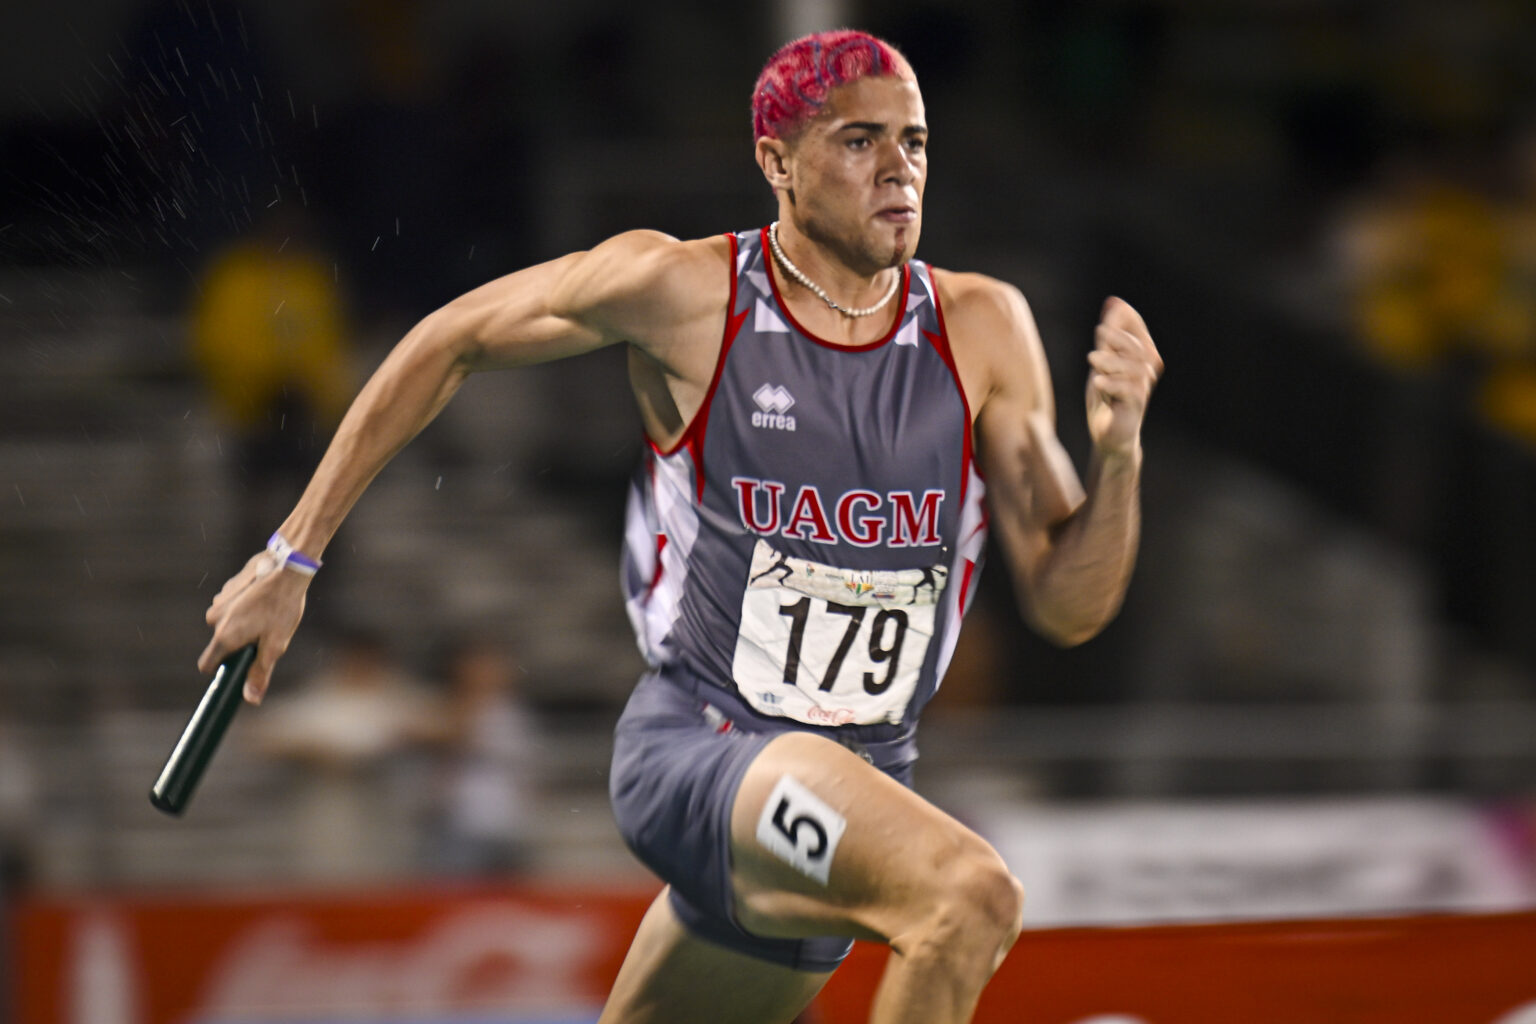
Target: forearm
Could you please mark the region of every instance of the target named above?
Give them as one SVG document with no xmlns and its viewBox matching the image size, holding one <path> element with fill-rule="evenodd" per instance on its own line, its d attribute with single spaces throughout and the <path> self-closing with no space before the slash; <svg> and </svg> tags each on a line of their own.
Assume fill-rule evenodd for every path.
<svg viewBox="0 0 1536 1024">
<path fill-rule="evenodd" d="M 675 288 L 657 297 L 658 253 L 681 247 L 654 233 L 632 233 L 607 241 L 589 253 L 572 254 L 498 278 L 462 295 L 420 322 L 395 348 L 352 403 L 302 497 L 279 529 L 293 547 L 312 558 L 320 555 L 362 493 L 393 456 L 435 417 L 473 370 L 515 366 L 582 353 L 622 339 L 632 341 L 649 326 L 661 325 L 655 333 L 670 337 L 667 325 L 688 319 L 669 306 L 680 295 L 714 303 L 708 288 L 697 286 L 702 270 L 684 274 Z M 302 616 L 309 575 L 273 571 L 273 559 L 259 552 L 215 595 L 205 617 L 215 633 L 197 662 L 208 673 L 231 651 L 255 640 L 259 651 L 246 682 L 246 700 L 259 703 L 268 686 L 274 664 L 286 650 Z M 713 273 L 710 249 L 693 261 Z"/>
<path fill-rule="evenodd" d="M 1086 498 L 1079 510 L 1052 531 L 1051 541 L 1027 580 L 1029 619 L 1042 634 L 1062 645 L 1075 645 L 1094 637 L 1113 619 L 1122 604 L 1137 554 L 1140 532 L 1139 490 L 1141 451 L 1139 444 L 1130 453 L 1095 457 L 1087 479 Z"/>
<path fill-rule="evenodd" d="M 471 347 L 449 333 L 436 313 L 419 323 L 393 350 L 351 404 L 308 486 L 294 509 L 281 526 L 282 535 L 300 551 L 317 558 L 369 484 L 397 452 L 433 420 L 471 371 Z"/>
</svg>

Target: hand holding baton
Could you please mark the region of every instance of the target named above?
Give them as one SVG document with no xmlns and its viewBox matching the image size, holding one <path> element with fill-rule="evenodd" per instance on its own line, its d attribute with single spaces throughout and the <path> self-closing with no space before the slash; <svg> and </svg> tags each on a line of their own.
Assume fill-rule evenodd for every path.
<svg viewBox="0 0 1536 1024">
<path fill-rule="evenodd" d="M 247 675 L 256 657 L 257 647 L 252 643 L 234 652 L 222 661 L 166 762 L 149 795 L 152 805 L 168 815 L 181 816 L 206 770 L 242 700 L 242 692 Z"/>
</svg>

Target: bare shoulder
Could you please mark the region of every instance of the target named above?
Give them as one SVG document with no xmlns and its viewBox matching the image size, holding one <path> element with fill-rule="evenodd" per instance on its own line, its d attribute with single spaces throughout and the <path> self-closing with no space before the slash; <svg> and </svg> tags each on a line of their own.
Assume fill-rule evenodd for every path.
<svg viewBox="0 0 1536 1024">
<path fill-rule="evenodd" d="M 1049 403 L 1050 387 L 1043 349 L 1031 309 L 1021 290 L 1011 284 L 980 273 L 947 271 L 933 267 L 933 277 L 944 311 L 947 333 L 973 409 L 980 411 L 995 397 L 1002 396 Z"/>
<path fill-rule="evenodd" d="M 586 252 L 549 299 L 555 310 L 595 322 L 616 336 L 636 340 L 670 331 L 712 313 L 723 316 L 729 293 L 729 241 L 725 236 L 685 241 L 653 230 L 637 230 L 615 235 Z"/>
<path fill-rule="evenodd" d="M 655 284 L 663 277 L 688 277 L 701 274 L 717 274 L 727 265 L 729 257 L 729 238 L 723 235 L 691 240 L 681 240 L 659 231 L 647 229 L 636 229 L 610 237 L 593 250 L 591 255 L 613 269 L 628 263 L 638 275 L 652 277 Z"/>
<path fill-rule="evenodd" d="M 725 316 L 731 290 L 732 274 L 729 238 L 721 235 L 709 238 L 670 242 L 655 246 L 649 252 L 647 262 L 648 286 L 659 298 L 688 319 L 700 316 Z"/>
<path fill-rule="evenodd" d="M 953 326 L 980 327 L 995 327 L 1022 314 L 1028 316 L 1028 305 L 1021 291 L 1011 284 L 980 273 L 947 271 L 934 266 L 932 274 L 944 305 L 947 323 Z"/>
</svg>

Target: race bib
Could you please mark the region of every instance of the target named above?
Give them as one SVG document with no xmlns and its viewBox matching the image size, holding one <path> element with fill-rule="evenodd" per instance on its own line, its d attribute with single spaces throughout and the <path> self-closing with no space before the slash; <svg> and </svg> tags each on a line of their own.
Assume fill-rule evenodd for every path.
<svg viewBox="0 0 1536 1024">
<path fill-rule="evenodd" d="M 743 697 L 758 712 L 820 726 L 899 721 L 915 690 L 934 629 L 938 602 L 947 581 L 946 567 L 872 571 L 845 569 L 787 556 L 758 539 L 754 551 L 741 611 L 741 623 L 733 661 L 734 679 Z"/>
</svg>

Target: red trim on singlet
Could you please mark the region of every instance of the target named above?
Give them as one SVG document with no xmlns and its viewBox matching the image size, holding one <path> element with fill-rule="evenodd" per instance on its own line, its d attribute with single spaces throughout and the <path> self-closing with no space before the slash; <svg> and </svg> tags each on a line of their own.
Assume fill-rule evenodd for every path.
<svg viewBox="0 0 1536 1024">
<path fill-rule="evenodd" d="M 990 522 L 990 507 L 983 501 L 980 510 L 980 518 L 978 523 L 966 537 L 962 538 L 962 542 L 968 541 L 980 534 L 985 534 L 989 528 Z"/>
<path fill-rule="evenodd" d="M 734 233 L 728 233 L 730 282 L 726 321 L 720 349 L 711 379 L 704 398 L 693 418 L 674 444 L 669 449 L 663 449 L 647 435 L 645 441 L 657 456 L 668 457 L 687 447 L 693 459 L 696 494 L 696 499 L 701 501 L 705 483 L 703 460 L 704 433 L 707 426 L 708 414 L 720 380 L 728 352 L 743 325 L 751 307 L 746 308 L 738 314 L 734 312 L 737 296 L 737 275 L 738 242 Z"/>
<path fill-rule="evenodd" d="M 954 359 L 939 295 L 939 287 L 931 266 L 928 271 L 928 280 L 934 304 L 939 330 L 938 335 L 927 331 L 922 332 L 951 372 L 964 410 L 966 426 L 963 439 L 963 459 L 960 500 L 964 503 L 973 459 L 973 440 L 974 424 L 968 399 Z M 979 468 L 976 473 L 981 476 Z"/>
<path fill-rule="evenodd" d="M 662 579 L 664 568 L 662 560 L 662 556 L 668 541 L 667 533 L 660 532 L 656 535 L 655 564 L 652 576 L 647 587 L 642 603 L 647 604 Z"/>
<path fill-rule="evenodd" d="M 837 350 L 859 352 L 873 350 L 886 344 L 894 337 L 906 317 L 906 306 L 911 276 L 910 267 L 905 263 L 901 268 L 902 281 L 896 297 L 897 312 L 889 330 L 882 338 L 868 343 L 853 345 L 832 342 L 821 338 L 809 331 L 799 323 L 790 311 L 780 292 L 771 267 L 767 265 L 773 261 L 767 226 L 761 229 L 761 244 L 764 255 L 764 269 L 778 307 L 793 328 L 809 340 L 824 347 Z"/>
<path fill-rule="evenodd" d="M 976 566 L 976 561 L 969 559 L 965 559 L 958 601 L 959 614 L 963 615 L 967 608 L 967 598 Z"/>
</svg>

